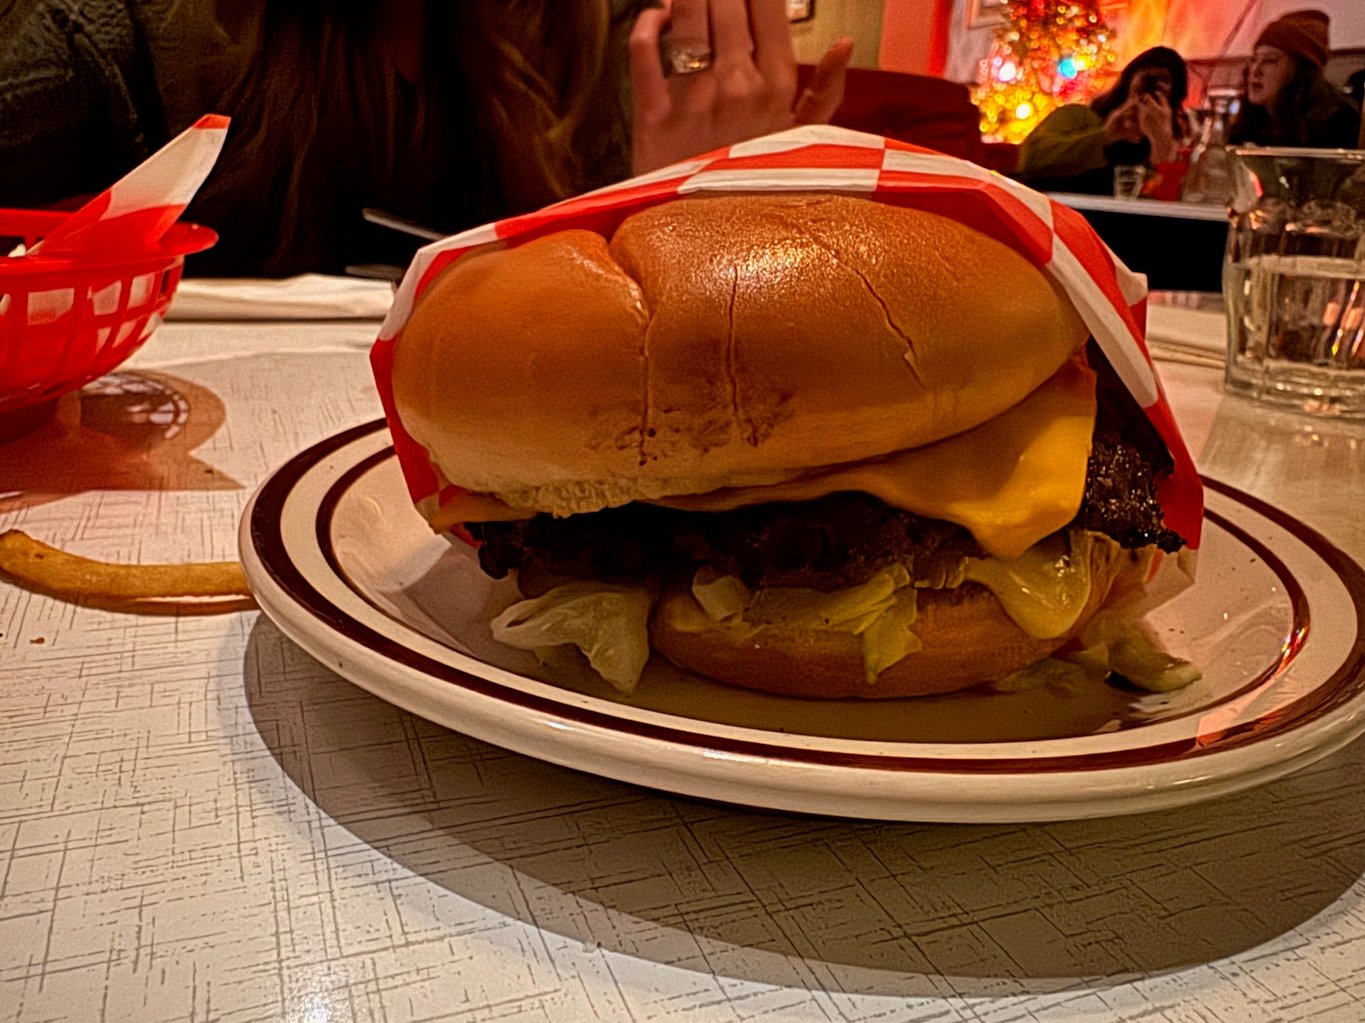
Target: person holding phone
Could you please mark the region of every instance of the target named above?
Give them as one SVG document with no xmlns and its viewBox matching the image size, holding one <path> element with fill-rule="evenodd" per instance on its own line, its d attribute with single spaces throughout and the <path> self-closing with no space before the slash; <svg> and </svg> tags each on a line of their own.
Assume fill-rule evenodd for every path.
<svg viewBox="0 0 1365 1023">
<path fill-rule="evenodd" d="M 1114 167 L 1128 165 L 1154 166 L 1175 160 L 1187 130 L 1183 106 L 1188 92 L 1188 76 L 1185 62 L 1175 50 L 1157 46 L 1138 55 L 1123 70 L 1115 86 L 1088 104 L 1067 104 L 1054 111 L 1037 126 L 1022 145 L 1016 177 L 1034 187 L 1045 190 L 1112 195 Z"/>
</svg>

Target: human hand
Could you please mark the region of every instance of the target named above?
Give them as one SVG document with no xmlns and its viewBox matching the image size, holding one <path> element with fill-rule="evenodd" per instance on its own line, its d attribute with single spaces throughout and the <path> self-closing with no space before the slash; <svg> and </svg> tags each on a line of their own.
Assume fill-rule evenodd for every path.
<svg viewBox="0 0 1365 1023">
<path fill-rule="evenodd" d="M 838 40 L 820 62 L 810 85 L 795 105 L 796 64 L 783 0 L 664 0 L 663 6 L 641 13 L 630 36 L 630 62 L 634 96 L 632 167 L 638 175 L 690 156 L 802 123 L 827 121 L 841 102 L 845 72 L 852 47 L 851 40 Z M 711 62 L 704 70 L 666 77 L 660 59 L 660 40 L 666 30 L 675 44 L 710 42 Z"/>
<path fill-rule="evenodd" d="M 1111 112 L 1105 120 L 1103 126 L 1105 144 L 1120 142 L 1140 142 L 1144 136 L 1138 120 L 1138 109 L 1134 97 L 1129 99 Z"/>
<path fill-rule="evenodd" d="M 842 103 L 844 96 L 846 74 L 853 51 L 854 41 L 851 37 L 841 37 L 832 44 L 818 63 L 808 85 L 796 102 L 794 109 L 794 119 L 797 124 L 822 124 L 830 121 Z"/>
<path fill-rule="evenodd" d="M 1138 97 L 1137 119 L 1142 135 L 1149 140 L 1151 147 L 1151 161 L 1156 164 L 1175 159 L 1180 146 L 1174 135 L 1172 113 L 1169 103 L 1160 92 L 1144 94 Z"/>
</svg>

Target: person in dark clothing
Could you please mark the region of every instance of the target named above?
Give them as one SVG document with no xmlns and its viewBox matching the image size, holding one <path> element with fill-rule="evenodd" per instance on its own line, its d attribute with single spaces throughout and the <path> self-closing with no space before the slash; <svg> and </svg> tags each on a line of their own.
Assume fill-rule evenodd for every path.
<svg viewBox="0 0 1365 1023">
<path fill-rule="evenodd" d="M 98 191 L 149 154 L 204 110 L 192 100 L 212 62 L 197 55 L 223 49 L 216 23 L 196 13 L 202 6 L 174 0 L 0 0 L 0 207 L 36 207 Z M 197 108 L 186 111 L 181 100 Z"/>
<path fill-rule="evenodd" d="M 192 273 L 284 275 L 304 271 L 339 272 L 352 263 L 407 262 L 412 244 L 361 219 L 364 207 L 377 207 L 448 232 L 516 213 L 700 152 L 802 122 L 826 122 L 838 104 L 852 41 L 842 40 L 828 51 L 810 88 L 795 97 L 796 69 L 783 0 L 459 0 L 0 0 L 0 205 L 40 206 L 103 189 L 204 111 L 232 117 L 228 144 L 187 215 L 220 231 L 219 246 L 189 261 Z M 668 30 L 678 39 L 709 41 L 715 52 L 666 79 L 660 43 Z"/>
<path fill-rule="evenodd" d="M 1016 176 L 1037 189 L 1109 195 L 1113 188 L 1113 167 L 1121 165 L 1154 165 L 1174 159 L 1186 130 L 1183 106 L 1189 88 L 1185 62 L 1175 50 L 1157 46 L 1138 55 L 1124 69 L 1114 87 L 1088 104 L 1069 104 L 1059 108 L 1042 121 L 1023 143 Z"/>
<path fill-rule="evenodd" d="M 1346 92 L 1359 108 L 1365 105 L 1365 69 L 1360 69 L 1348 76 Z"/>
<path fill-rule="evenodd" d="M 1246 94 L 1238 114 L 1229 129 L 1230 144 L 1322 148 L 1355 148 L 1360 134 L 1360 111 L 1351 100 L 1325 80 L 1321 71 L 1329 59 L 1329 16 L 1322 11 L 1306 10 L 1287 14 L 1267 25 L 1258 36 L 1248 70 Z"/>
</svg>

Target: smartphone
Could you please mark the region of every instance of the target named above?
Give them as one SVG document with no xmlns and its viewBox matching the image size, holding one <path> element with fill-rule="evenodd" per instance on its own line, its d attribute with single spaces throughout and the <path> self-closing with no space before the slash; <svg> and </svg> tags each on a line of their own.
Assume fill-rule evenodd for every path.
<svg viewBox="0 0 1365 1023">
<path fill-rule="evenodd" d="M 1139 73 L 1134 83 L 1133 92 L 1139 95 L 1169 95 L 1171 88 L 1169 75 L 1160 71 L 1148 70 Z"/>
</svg>

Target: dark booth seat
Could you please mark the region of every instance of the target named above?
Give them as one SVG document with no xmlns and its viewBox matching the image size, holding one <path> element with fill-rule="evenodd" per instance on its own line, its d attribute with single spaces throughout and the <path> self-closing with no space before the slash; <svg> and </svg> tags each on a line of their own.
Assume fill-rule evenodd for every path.
<svg viewBox="0 0 1365 1023">
<path fill-rule="evenodd" d="M 1148 199 L 1116 199 L 1112 197 L 1051 192 L 1052 198 L 1079 211 L 1127 267 L 1147 276 L 1149 287 L 1154 290 L 1221 292 L 1222 264 L 1226 243 L 1228 219 L 1225 208 L 1219 205 L 1172 202 Z"/>
</svg>

